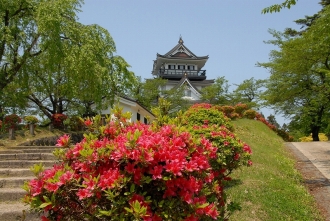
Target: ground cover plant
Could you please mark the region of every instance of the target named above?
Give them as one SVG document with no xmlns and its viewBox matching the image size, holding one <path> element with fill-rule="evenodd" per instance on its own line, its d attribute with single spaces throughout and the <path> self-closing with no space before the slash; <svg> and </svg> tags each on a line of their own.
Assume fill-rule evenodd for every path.
<svg viewBox="0 0 330 221">
<path fill-rule="evenodd" d="M 57 141 L 59 148 L 55 154 L 62 159 L 62 163 L 56 165 L 50 169 L 44 171 L 40 165 L 35 165 L 34 170 L 37 177 L 24 185 L 27 192 L 25 200 L 34 209 L 40 212 L 45 212 L 42 220 L 188 220 L 225 220 L 226 200 L 223 193 L 225 180 L 231 180 L 228 176 L 229 172 L 241 165 L 249 165 L 250 148 L 245 144 L 237 139 L 228 129 L 220 131 L 208 132 L 214 139 L 209 141 L 206 137 L 196 135 L 187 131 L 188 125 L 181 125 L 180 121 L 176 121 L 176 125 L 157 122 L 151 126 L 138 123 L 130 123 L 119 113 L 115 113 L 116 121 L 109 122 L 106 126 L 94 127 L 99 124 L 92 119 L 85 120 L 85 125 L 90 128 L 90 133 L 86 134 L 83 141 L 73 146 L 69 146 L 70 140 L 68 136 L 64 136 Z M 200 127 L 208 131 L 206 122 Z M 223 151 L 223 146 L 231 147 Z"/>
<path fill-rule="evenodd" d="M 255 120 L 239 119 L 232 122 L 235 128 L 235 132 L 241 139 L 249 144 L 253 150 L 252 160 L 254 166 L 250 168 L 243 168 L 237 171 L 232 175 L 233 181 L 226 191 L 229 198 L 241 204 L 242 210 L 234 213 L 231 217 L 231 220 L 258 221 L 277 221 L 281 220 L 285 221 L 292 220 L 308 221 L 312 220 L 316 221 L 324 220 L 321 216 L 312 197 L 302 184 L 301 176 L 294 166 L 295 161 L 290 156 L 284 146 L 283 140 L 270 130 L 263 124 Z"/>
</svg>

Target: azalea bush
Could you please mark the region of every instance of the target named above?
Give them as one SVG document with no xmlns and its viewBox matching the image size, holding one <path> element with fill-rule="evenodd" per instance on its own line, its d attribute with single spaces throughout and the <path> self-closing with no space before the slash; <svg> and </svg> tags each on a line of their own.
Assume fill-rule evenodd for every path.
<svg viewBox="0 0 330 221">
<path fill-rule="evenodd" d="M 250 109 L 245 111 L 244 110 L 243 117 L 250 119 L 255 119 L 257 115 L 257 112 L 254 110 Z"/>
<path fill-rule="evenodd" d="M 183 118 L 183 124 L 191 134 L 197 138 L 205 138 L 211 142 L 217 149 L 217 155 L 216 159 L 217 163 L 214 163 L 214 167 L 218 167 L 215 169 L 226 170 L 228 176 L 236 168 L 243 165 L 253 165 L 250 159 L 252 151 L 250 147 L 239 139 L 233 132 L 233 127 L 231 123 L 229 118 L 225 117 L 221 111 L 214 112 L 219 108 L 217 107 L 205 109 L 200 107 L 200 106 L 192 106 L 189 110 L 184 113 Z"/>
<path fill-rule="evenodd" d="M 249 108 L 247 104 L 243 104 L 239 103 L 240 104 L 236 104 L 234 107 L 235 113 L 239 115 L 239 117 L 243 117 L 244 116 L 244 112 L 247 110 L 249 110 Z"/>
<path fill-rule="evenodd" d="M 223 180 L 226 176 L 227 171 L 222 158 L 219 158 L 219 147 L 204 137 L 197 138 L 182 128 L 174 125 L 147 125 L 139 123 L 130 123 L 119 114 L 115 114 L 116 118 L 105 126 L 98 127 L 96 131 L 94 119 L 89 119 L 84 123 L 93 133 L 87 133 L 81 142 L 71 146 L 69 136 L 63 136 L 58 141 L 58 148 L 54 154 L 62 161 L 49 169 L 44 170 L 41 165 L 36 165 L 33 170 L 37 177 L 25 184 L 26 193 L 25 200 L 34 210 L 43 213 L 43 220 L 148 220 L 152 221 L 167 220 L 183 220 L 187 221 L 208 220 L 223 220 L 222 211 L 225 206 L 223 195 Z"/>
<path fill-rule="evenodd" d="M 183 114 L 182 120 L 183 124 L 192 135 L 197 139 L 205 139 L 211 142 L 212 146 L 216 147 L 216 157 L 210 160 L 210 165 L 214 171 L 221 171 L 218 177 L 220 189 L 224 190 L 226 183 L 231 182 L 230 174 L 236 169 L 242 166 L 251 166 L 252 164 L 251 158 L 252 150 L 247 144 L 239 140 L 239 139 L 233 132 L 233 127 L 228 116 L 227 118 L 218 106 L 208 106 L 208 108 L 204 108 L 201 104 L 193 106 Z M 221 191 L 222 206 L 220 210 L 221 217 L 226 217 L 236 210 L 240 208 L 235 202 L 227 202 L 226 191 Z"/>
<path fill-rule="evenodd" d="M 223 114 L 221 106 L 213 106 L 210 104 L 204 103 L 200 103 L 202 104 L 198 104 L 194 105 L 187 110 L 184 114 L 183 120 L 182 121 L 184 125 L 200 125 L 198 126 L 205 125 L 221 125 L 231 130 L 233 130 L 233 126 L 230 122 L 230 118 L 229 118 Z"/>
<path fill-rule="evenodd" d="M 10 114 L 12 115 L 8 115 L 4 117 L 4 119 L 2 127 L 4 127 L 6 129 L 16 129 L 18 128 L 18 124 L 21 123 L 22 120 L 18 115 L 14 114 Z"/>
<path fill-rule="evenodd" d="M 54 128 L 62 129 L 64 128 L 64 124 L 63 123 L 65 119 L 66 121 L 67 117 L 65 114 L 53 114 L 51 117 L 52 125 L 53 123 Z"/>
<path fill-rule="evenodd" d="M 266 126 L 272 130 L 285 141 L 288 142 L 292 142 L 294 140 L 293 136 L 290 136 L 289 133 L 284 130 L 280 128 L 278 128 L 272 124 L 267 121 L 261 114 L 257 113 L 256 116 L 256 120 L 260 121 L 261 122 L 266 125 Z"/>
</svg>

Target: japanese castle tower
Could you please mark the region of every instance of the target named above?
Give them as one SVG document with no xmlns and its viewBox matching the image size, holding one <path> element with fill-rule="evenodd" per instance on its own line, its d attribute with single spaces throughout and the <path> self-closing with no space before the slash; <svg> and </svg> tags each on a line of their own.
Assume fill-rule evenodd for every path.
<svg viewBox="0 0 330 221">
<path fill-rule="evenodd" d="M 178 44 L 172 49 L 164 55 L 157 54 L 156 60 L 154 60 L 152 75 L 159 78 L 167 79 L 167 83 L 165 87 L 161 88 L 161 90 L 169 90 L 173 88 L 178 87 L 185 86 L 185 94 L 184 98 L 192 101 L 193 102 L 199 102 L 201 98 L 201 94 L 200 92 L 203 87 L 209 86 L 213 84 L 215 80 L 206 80 L 206 70 L 202 70 L 209 57 L 207 56 L 197 56 L 188 49 L 183 43 L 184 43 L 181 37 L 180 38 Z"/>
</svg>

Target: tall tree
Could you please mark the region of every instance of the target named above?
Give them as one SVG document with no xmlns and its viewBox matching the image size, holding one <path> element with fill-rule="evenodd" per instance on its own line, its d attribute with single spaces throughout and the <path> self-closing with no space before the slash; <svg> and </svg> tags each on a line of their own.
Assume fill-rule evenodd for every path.
<svg viewBox="0 0 330 221">
<path fill-rule="evenodd" d="M 30 62 L 38 57 L 42 53 L 47 50 L 51 55 L 52 62 L 55 62 L 62 55 L 61 50 L 61 39 L 65 38 L 63 33 L 65 29 L 69 30 L 76 19 L 76 13 L 82 0 L 58 0 L 54 1 L 32 0 L 1 0 L 0 3 L 0 86 L 0 93 L 10 83 L 17 78 L 22 77 L 22 70 L 26 70 L 30 68 Z"/>
<path fill-rule="evenodd" d="M 3 19 L 0 25 L 2 47 L 0 47 L 0 95 L 4 93 L 10 83 L 19 81 L 20 89 L 30 101 L 34 102 L 48 118 L 52 114 L 65 112 L 68 104 L 75 108 L 78 104 L 88 109 L 92 104 L 100 108 L 107 102 L 113 102 L 114 94 L 124 91 L 136 82 L 134 74 L 127 70 L 129 66 L 123 58 L 114 55 L 116 50 L 114 41 L 106 30 L 97 25 L 83 25 L 78 22 L 76 14 L 79 10 L 82 0 L 56 0 L 52 1 L 36 0 L 20 0 L 16 1 L 6 0 L 1 0 L 0 15 Z"/>
<path fill-rule="evenodd" d="M 231 99 L 228 91 L 229 89 L 228 79 L 227 81 L 223 75 L 222 77 L 218 77 L 215 81 L 211 86 L 204 87 L 201 91 L 202 97 L 201 99 L 212 104 L 219 104 L 223 105 L 225 104 L 229 104 Z"/>
<path fill-rule="evenodd" d="M 248 105 L 252 108 L 253 107 L 259 107 L 260 105 L 260 97 L 262 93 L 262 88 L 263 88 L 265 84 L 265 80 L 257 79 L 259 80 L 257 80 L 252 77 L 252 78 L 245 80 L 240 84 L 233 84 L 238 87 L 233 91 L 231 96 L 232 96 L 234 102 L 237 103 L 244 103 Z"/>
<path fill-rule="evenodd" d="M 293 38 L 288 35 L 273 31 L 272 33 L 276 40 L 269 42 L 279 47 L 279 50 L 273 50 L 270 55 L 270 62 L 266 63 L 259 63 L 259 65 L 270 70 L 271 75 L 266 86 L 267 90 L 265 94 L 268 104 L 273 106 L 277 110 L 288 116 L 298 119 L 307 127 L 312 135 L 314 141 L 319 141 L 318 134 L 322 128 L 325 119 L 330 111 L 330 65 L 329 61 L 330 57 L 330 39 L 328 38 L 330 18 L 330 7 L 326 6 L 319 14 L 319 18 L 302 34 Z M 299 119 L 294 117 L 299 115 Z"/>
<path fill-rule="evenodd" d="M 285 29 L 285 33 L 293 37 L 298 36 L 299 36 L 303 33 L 309 29 L 320 16 L 320 12 L 317 13 L 311 16 L 306 15 L 305 18 L 299 19 L 295 21 L 296 24 L 301 26 L 300 29 L 301 30 L 297 30 L 290 28 Z M 323 7 L 321 10 L 321 12 L 325 9 L 323 8 L 330 4 L 330 0 L 322 0 L 318 3 Z"/>
<path fill-rule="evenodd" d="M 271 115 L 268 116 L 267 119 L 268 122 L 273 125 L 277 128 L 280 129 L 280 126 L 276 120 L 275 116 L 271 114 Z"/>
<path fill-rule="evenodd" d="M 150 109 L 159 105 L 159 99 L 162 98 L 166 99 L 170 104 L 168 108 L 169 114 L 178 110 L 183 110 L 188 109 L 189 101 L 183 98 L 184 94 L 185 87 L 183 86 L 173 88 L 167 91 L 165 87 L 167 83 L 167 79 L 156 78 L 154 79 L 148 79 L 144 82 L 140 82 L 140 86 L 136 88 L 135 95 L 134 97 L 142 104 L 146 107 Z"/>
</svg>

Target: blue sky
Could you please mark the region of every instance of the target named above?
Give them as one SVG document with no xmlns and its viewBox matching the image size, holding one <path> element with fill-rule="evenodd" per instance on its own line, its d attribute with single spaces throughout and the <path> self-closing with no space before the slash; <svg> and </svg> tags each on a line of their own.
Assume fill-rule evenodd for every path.
<svg viewBox="0 0 330 221">
<path fill-rule="evenodd" d="M 317 0 L 300 0 L 290 9 L 283 9 L 280 13 L 266 14 L 261 14 L 261 9 L 276 3 L 280 3 L 285 0 L 168 0 L 164 1 L 150 0 L 86 0 L 79 15 L 79 21 L 84 24 L 97 24 L 107 29 L 115 41 L 118 55 L 122 56 L 131 66 L 132 71 L 143 79 L 152 78 L 151 73 L 153 62 L 157 53 L 164 54 L 176 45 L 181 35 L 185 45 L 197 56 L 209 55 L 209 59 L 204 67 L 208 80 L 223 76 L 228 80 L 230 85 L 239 84 L 244 80 L 253 77 L 257 79 L 266 79 L 269 75 L 268 71 L 255 65 L 258 62 L 268 62 L 270 50 L 276 48 L 263 42 L 273 38 L 268 32 L 268 28 L 282 31 L 287 27 L 300 28 L 292 21 L 318 12 L 321 8 Z M 273 114 L 272 110 L 262 110 L 265 115 Z M 286 120 L 277 118 L 280 124 Z M 236 88 L 232 85 L 231 89 Z"/>
</svg>

